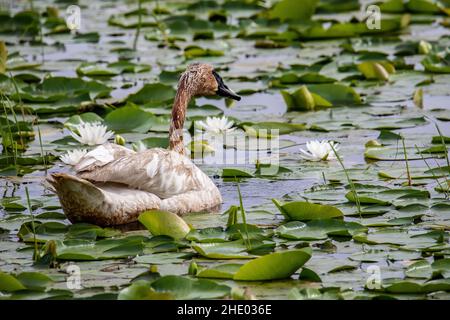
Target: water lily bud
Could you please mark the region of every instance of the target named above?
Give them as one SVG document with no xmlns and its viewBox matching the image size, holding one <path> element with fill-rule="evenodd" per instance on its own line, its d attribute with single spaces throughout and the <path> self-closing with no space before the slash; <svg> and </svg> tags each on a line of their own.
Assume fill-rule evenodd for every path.
<svg viewBox="0 0 450 320">
<path fill-rule="evenodd" d="M 197 274 L 198 270 L 198 266 L 196 262 L 195 261 L 191 261 L 191 262 L 188 269 L 188 274 L 191 275 L 195 276 Z"/>
<path fill-rule="evenodd" d="M 429 42 L 421 40 L 419 43 L 418 48 L 419 55 L 420 54 L 427 54 L 431 51 L 432 47 L 432 46 Z"/>
<path fill-rule="evenodd" d="M 366 142 L 365 146 L 366 148 L 381 147 L 382 145 L 381 143 L 376 140 L 368 140 L 370 141 Z"/>
<path fill-rule="evenodd" d="M 155 265 L 151 265 L 149 271 L 152 273 L 158 273 L 158 267 Z"/>
<path fill-rule="evenodd" d="M 115 138 L 114 142 L 119 145 L 120 145 L 124 146 L 126 141 L 125 140 L 122 136 L 118 135 L 116 135 Z"/>
<path fill-rule="evenodd" d="M 389 74 L 385 67 L 379 63 L 375 62 L 377 63 L 373 63 L 373 68 L 377 79 L 387 81 L 389 80 Z"/>
<path fill-rule="evenodd" d="M 315 108 L 315 101 L 313 96 L 306 86 L 302 86 L 296 93 L 297 102 L 302 109 L 307 110 L 314 110 Z"/>
<path fill-rule="evenodd" d="M 233 300 L 256 300 L 255 296 L 252 294 L 248 288 L 243 289 L 239 287 L 233 287 L 231 291 L 231 296 Z"/>
<path fill-rule="evenodd" d="M 419 108 L 423 108 L 424 107 L 423 100 L 423 90 L 424 89 L 420 88 L 416 90 L 415 91 L 413 94 L 413 101 L 415 105 Z"/>
</svg>

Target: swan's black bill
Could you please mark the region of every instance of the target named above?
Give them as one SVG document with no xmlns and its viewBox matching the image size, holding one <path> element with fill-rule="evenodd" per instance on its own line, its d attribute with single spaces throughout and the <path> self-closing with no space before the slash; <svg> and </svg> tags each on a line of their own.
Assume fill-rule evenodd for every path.
<svg viewBox="0 0 450 320">
<path fill-rule="evenodd" d="M 219 96 L 229 98 L 239 101 L 241 100 L 241 97 L 239 96 L 225 85 L 222 78 L 214 71 L 213 70 L 213 74 L 218 84 L 217 96 L 218 94 Z"/>
</svg>

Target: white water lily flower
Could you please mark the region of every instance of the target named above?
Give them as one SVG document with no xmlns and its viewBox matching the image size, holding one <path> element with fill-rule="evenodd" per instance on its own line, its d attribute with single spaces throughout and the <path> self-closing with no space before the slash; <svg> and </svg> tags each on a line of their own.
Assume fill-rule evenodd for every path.
<svg viewBox="0 0 450 320">
<path fill-rule="evenodd" d="M 202 129 L 210 133 L 220 133 L 231 132 L 235 130 L 235 128 L 233 128 L 234 122 L 223 115 L 222 117 L 207 117 L 205 121 L 197 121 L 196 123 L 198 128 Z"/>
<path fill-rule="evenodd" d="M 114 135 L 114 132 L 110 131 L 107 131 L 107 127 L 99 122 L 83 122 L 76 126 L 77 134 L 71 131 L 72 137 L 82 144 L 90 145 L 90 146 L 102 144 L 104 143 Z"/>
<path fill-rule="evenodd" d="M 336 159 L 336 156 L 333 150 L 333 147 L 337 152 L 339 149 L 339 144 L 332 141 L 328 141 L 324 140 L 320 141 L 316 140 L 314 141 L 310 141 L 306 143 L 307 151 L 300 149 L 300 157 L 305 160 L 310 161 L 324 161 L 329 160 Z"/>
<path fill-rule="evenodd" d="M 74 166 L 79 163 L 82 158 L 87 154 L 87 150 L 83 149 L 76 149 L 74 150 L 70 150 L 65 154 L 60 156 L 60 160 L 66 164 L 73 166 Z"/>
</svg>

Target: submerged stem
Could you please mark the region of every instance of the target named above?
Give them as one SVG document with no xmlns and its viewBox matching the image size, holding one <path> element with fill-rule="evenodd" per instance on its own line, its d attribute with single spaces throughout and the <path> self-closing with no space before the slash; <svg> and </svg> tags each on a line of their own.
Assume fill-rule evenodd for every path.
<svg viewBox="0 0 450 320">
<path fill-rule="evenodd" d="M 243 222 L 244 226 L 244 230 L 246 235 L 246 244 L 248 249 L 251 249 L 251 244 L 249 238 L 248 230 L 247 226 L 245 208 L 244 210 L 242 195 L 240 189 L 239 183 L 237 181 L 236 176 L 235 178 L 237 183 L 237 187 L 240 205 L 240 209 Z"/>
<path fill-rule="evenodd" d="M 422 159 L 426 165 L 430 172 L 433 176 L 433 177 L 439 186 L 443 191 L 445 195 L 445 196 L 447 199 L 449 195 L 439 180 L 439 178 L 435 175 L 433 170 L 426 160 L 422 153 L 416 144 L 415 147 L 417 151 L 420 155 Z"/>
<path fill-rule="evenodd" d="M 39 250 L 36 237 L 35 224 L 34 216 L 32 211 L 28 187 L 25 187 L 27 202 L 28 209 L 32 219 L 32 226 L 34 245 L 34 249 L 33 260 L 36 261 L 38 260 L 39 256 Z"/>
<path fill-rule="evenodd" d="M 445 150 L 445 152 L 444 152 L 448 168 L 449 166 L 450 168 L 450 161 L 448 155 L 447 148 L 445 142 L 444 137 L 437 123 L 435 121 L 435 125 L 441 139 L 441 143 L 442 145 Z"/>
<path fill-rule="evenodd" d="M 136 51 L 137 47 L 138 39 L 140 34 L 142 22 L 142 0 L 138 0 L 138 24 L 133 43 L 133 50 Z"/>
<path fill-rule="evenodd" d="M 341 158 L 335 149 L 332 143 L 329 143 L 338 161 L 342 167 L 346 176 L 348 182 L 355 197 L 355 201 L 357 206 L 358 213 L 360 217 L 360 219 L 362 219 L 361 210 L 361 205 L 359 197 L 357 193 L 356 188 L 345 167 L 343 162 Z"/>
<path fill-rule="evenodd" d="M 405 141 L 403 137 L 402 136 L 402 141 L 404 156 L 406 162 L 406 166 L 408 182 L 408 186 L 412 186 L 412 180 L 410 172 L 409 164 L 407 154 L 405 143 Z"/>
</svg>

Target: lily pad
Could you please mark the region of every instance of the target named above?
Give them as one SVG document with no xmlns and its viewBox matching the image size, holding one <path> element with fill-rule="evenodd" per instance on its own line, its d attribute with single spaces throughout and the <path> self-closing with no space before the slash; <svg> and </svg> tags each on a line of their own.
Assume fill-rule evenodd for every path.
<svg viewBox="0 0 450 320">
<path fill-rule="evenodd" d="M 165 235 L 170 236 L 175 239 L 181 239 L 185 237 L 189 232 L 191 228 L 184 221 L 184 220 L 175 214 L 167 211 L 150 210 L 143 213 L 139 216 L 138 220 L 155 236 L 161 235 Z"/>
<path fill-rule="evenodd" d="M 273 201 L 277 207 L 287 220 L 297 220 L 301 221 L 308 220 L 317 220 L 335 218 L 339 218 L 343 216 L 343 213 L 337 208 L 333 206 L 328 205 L 324 205 L 307 202 L 300 201 L 290 202 L 282 204 L 273 198 Z"/>
</svg>

